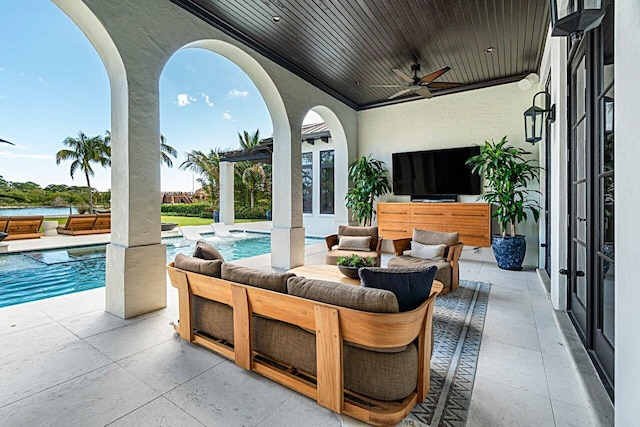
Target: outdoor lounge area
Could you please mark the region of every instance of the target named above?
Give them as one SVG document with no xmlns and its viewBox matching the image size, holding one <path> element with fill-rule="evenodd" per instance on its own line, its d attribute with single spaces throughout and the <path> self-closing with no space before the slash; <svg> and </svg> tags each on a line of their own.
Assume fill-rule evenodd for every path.
<svg viewBox="0 0 640 427">
<path fill-rule="evenodd" d="M 51 0 L 85 35 L 104 67 L 109 86 L 110 216 L 70 216 L 55 236 L 40 236 L 41 219 L 10 230 L 12 218 L 0 220 L 9 235 L 0 245 L 2 253 L 103 243 L 104 287 L 0 308 L 0 425 L 207 425 L 296 426 L 300 425 L 509 426 L 637 426 L 640 347 L 640 265 L 638 261 L 640 188 L 637 184 L 640 89 L 637 79 L 640 68 L 640 2 L 618 0 L 563 2 L 551 0 L 500 0 L 474 3 L 427 0 L 367 1 L 191 0 Z M 211 142 L 207 176 L 191 170 L 191 180 L 211 189 L 211 205 L 203 215 L 224 225 L 174 229 L 175 242 L 164 240 L 160 201 L 165 109 L 198 105 L 226 125 L 249 110 L 220 108 L 203 90 L 160 87 L 167 64 L 180 53 L 197 51 L 222 57 L 249 78 L 256 91 L 228 88 L 219 97 L 235 102 L 259 95 L 270 118 L 272 135 L 225 158 Z M 402 289 L 369 289 L 363 275 L 347 277 L 344 255 L 356 252 L 373 258 L 371 268 L 432 268 L 435 280 L 415 308 L 400 309 Z M 263 233 L 271 253 L 243 255 L 228 261 L 204 258 L 189 269 L 167 249 L 201 240 L 225 239 L 224 227 Z M 259 159 L 269 168 L 267 222 L 240 225 L 237 180 L 252 182 L 237 163 Z M 201 121 L 184 116 L 183 127 L 200 130 Z M 304 121 L 312 112 L 323 121 L 312 126 Z"/>
<path fill-rule="evenodd" d="M 103 288 L 0 309 L 0 343 L 5 361 L 0 367 L 0 420 L 3 425 L 36 425 L 49 419 L 52 411 L 56 412 L 56 424 L 81 425 L 281 425 L 356 426 L 362 423 L 348 416 L 336 414 L 298 393 L 239 367 L 206 349 L 180 339 L 173 326 L 178 318 L 178 290 L 167 283 L 167 308 L 130 319 L 120 319 L 104 311 L 105 292 Z M 459 377 L 441 357 L 456 357 L 456 345 L 439 319 L 443 312 L 437 310 L 434 318 L 435 336 L 430 399 L 415 408 L 400 425 L 437 425 L 446 419 L 455 425 L 465 419 L 467 425 L 558 425 L 600 426 L 612 424 L 613 409 L 566 315 L 553 310 L 544 287 L 535 271 L 507 272 L 490 263 L 461 260 L 460 277 L 462 283 L 488 282 L 480 323 L 469 323 L 470 332 L 480 327 L 475 356 L 463 362 L 454 360 L 452 365 L 473 373 L 470 384 L 468 376 Z M 326 249 L 323 241 L 307 247 L 305 265 L 324 264 Z M 269 254 L 233 262 L 271 272 Z M 462 389 L 442 391 L 447 379 Z M 383 253 L 383 265 L 394 255 Z M 30 345 L 39 342 L 37 353 Z M 83 236 L 78 238 L 97 238 L 101 236 Z"/>
</svg>

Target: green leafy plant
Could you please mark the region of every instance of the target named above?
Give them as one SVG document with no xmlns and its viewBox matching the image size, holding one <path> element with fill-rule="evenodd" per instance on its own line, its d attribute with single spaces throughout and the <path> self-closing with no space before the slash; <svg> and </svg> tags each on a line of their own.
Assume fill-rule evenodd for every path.
<svg viewBox="0 0 640 427">
<path fill-rule="evenodd" d="M 373 205 L 375 198 L 385 194 L 391 190 L 388 171 L 384 167 L 385 163 L 381 161 L 364 156 L 349 165 L 348 172 L 348 176 L 353 185 L 348 191 L 345 198 L 347 208 L 351 209 L 352 213 L 352 219 L 356 219 L 362 226 L 370 226 L 376 213 Z"/>
<path fill-rule="evenodd" d="M 347 257 L 342 257 L 337 259 L 337 265 L 342 266 L 358 268 L 363 267 L 375 267 L 375 258 L 371 257 L 365 257 L 355 254 L 353 254 Z"/>
<path fill-rule="evenodd" d="M 502 236 L 506 235 L 508 227 L 512 236 L 516 235 L 516 223 L 526 221 L 528 210 L 537 223 L 539 217 L 540 206 L 537 200 L 531 197 L 530 193 L 540 193 L 527 187 L 532 182 L 538 182 L 540 169 L 533 159 L 526 159 L 525 156 L 530 155 L 526 150 L 508 145 L 507 137 L 505 135 L 498 143 L 485 141 L 480 147 L 480 154 L 469 158 L 466 163 L 472 166 L 474 172 L 478 171 L 484 178 L 484 184 L 486 191 L 479 198 L 498 207 L 492 215 L 498 220 Z"/>
</svg>

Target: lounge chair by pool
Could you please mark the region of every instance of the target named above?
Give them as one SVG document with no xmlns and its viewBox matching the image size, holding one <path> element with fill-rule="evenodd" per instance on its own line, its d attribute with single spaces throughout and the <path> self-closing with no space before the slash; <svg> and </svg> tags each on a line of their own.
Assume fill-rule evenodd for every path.
<svg viewBox="0 0 640 427">
<path fill-rule="evenodd" d="M 44 216 L 10 216 L 7 222 L 4 232 L 8 233 L 8 235 L 4 241 L 23 239 L 39 238 L 45 234 L 39 231 L 44 219 Z"/>
<path fill-rule="evenodd" d="M 82 235 L 106 233 L 110 233 L 110 214 L 98 214 L 96 215 L 76 214 L 69 216 L 65 225 L 57 227 L 57 233 L 69 235 Z"/>
</svg>

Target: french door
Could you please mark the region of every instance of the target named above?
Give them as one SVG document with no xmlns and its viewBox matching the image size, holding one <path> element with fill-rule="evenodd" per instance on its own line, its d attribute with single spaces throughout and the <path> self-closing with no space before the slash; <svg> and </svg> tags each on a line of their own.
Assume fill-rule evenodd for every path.
<svg viewBox="0 0 640 427">
<path fill-rule="evenodd" d="M 613 13 L 611 7 L 601 26 L 586 34 L 579 44 L 573 48 L 569 66 L 569 159 L 569 233 L 568 306 L 569 314 L 599 373 L 608 392 L 613 395 L 615 337 L 614 332 L 615 305 L 614 186 L 614 120 L 614 102 Z"/>
</svg>

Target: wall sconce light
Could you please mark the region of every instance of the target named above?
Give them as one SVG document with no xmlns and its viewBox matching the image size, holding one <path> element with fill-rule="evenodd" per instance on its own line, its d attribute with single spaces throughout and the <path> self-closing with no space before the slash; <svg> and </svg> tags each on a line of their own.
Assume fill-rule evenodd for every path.
<svg viewBox="0 0 640 427">
<path fill-rule="evenodd" d="M 552 28 L 552 36 L 566 36 L 579 37 L 584 33 L 600 25 L 605 14 L 608 0 L 550 0 L 550 9 Z"/>
<path fill-rule="evenodd" d="M 552 123 L 555 121 L 555 105 L 550 105 L 551 100 L 549 92 L 542 91 L 535 94 L 533 98 L 532 106 L 524 112 L 525 136 L 526 141 L 534 144 L 542 139 L 543 124 L 544 122 L 543 117 L 544 113 L 547 113 L 547 122 Z M 540 95 L 544 95 L 545 101 L 545 105 L 544 109 L 536 106 L 536 98 Z"/>
</svg>

